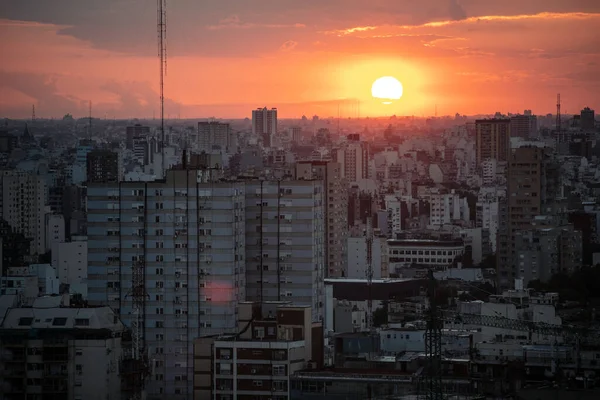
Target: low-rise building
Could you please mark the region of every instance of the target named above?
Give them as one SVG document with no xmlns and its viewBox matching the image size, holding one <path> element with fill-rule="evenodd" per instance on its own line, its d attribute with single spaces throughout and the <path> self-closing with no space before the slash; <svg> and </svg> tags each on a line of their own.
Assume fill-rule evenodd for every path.
<svg viewBox="0 0 600 400">
<path fill-rule="evenodd" d="M 294 306 L 284 302 L 273 302 L 263 303 L 245 302 L 239 305 L 238 323 L 242 330 L 237 334 L 202 337 L 195 341 L 194 354 L 194 399 L 242 400 L 255 399 L 289 400 L 290 376 L 310 365 L 321 367 L 323 363 L 323 324 L 311 322 L 311 308 L 307 306 Z"/>
<path fill-rule="evenodd" d="M 62 307 L 34 308 L 9 308 L 0 326 L 0 351 L 3 367 L 0 371 L 0 390 L 5 400 L 20 399 L 62 398 L 76 400 L 94 400 L 117 399 L 121 397 L 121 379 L 119 375 L 119 365 L 122 355 L 121 343 L 124 326 L 113 311 L 108 307 L 90 308 L 72 308 Z"/>
</svg>

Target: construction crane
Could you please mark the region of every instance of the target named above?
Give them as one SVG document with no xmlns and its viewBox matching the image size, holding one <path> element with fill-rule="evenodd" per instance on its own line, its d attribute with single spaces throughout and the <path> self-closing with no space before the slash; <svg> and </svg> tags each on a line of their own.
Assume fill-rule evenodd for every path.
<svg viewBox="0 0 600 400">
<path fill-rule="evenodd" d="M 546 336 L 563 337 L 564 343 L 574 343 L 576 350 L 576 370 L 580 370 L 580 353 L 582 344 L 600 345 L 600 331 L 573 326 L 566 326 L 508 318 L 499 316 L 463 313 L 439 309 L 436 299 L 437 282 L 432 271 L 429 271 L 429 288 L 428 293 L 429 305 L 425 338 L 427 365 L 425 379 L 425 400 L 445 400 L 442 383 L 442 328 L 444 323 L 470 325 L 498 328 L 529 333 L 529 340 L 535 334 Z M 556 373 L 558 362 L 553 360 L 552 371 Z"/>
</svg>

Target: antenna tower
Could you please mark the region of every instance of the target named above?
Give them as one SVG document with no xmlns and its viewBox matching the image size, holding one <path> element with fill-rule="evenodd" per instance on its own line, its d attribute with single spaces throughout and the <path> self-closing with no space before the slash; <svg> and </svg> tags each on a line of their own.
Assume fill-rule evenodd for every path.
<svg viewBox="0 0 600 400">
<path fill-rule="evenodd" d="M 560 93 L 558 93 L 557 96 L 557 103 L 556 108 L 557 106 L 556 117 L 556 129 L 558 134 L 560 134 L 561 128 L 561 104 Z"/>
<path fill-rule="evenodd" d="M 373 237 L 372 215 L 370 209 L 367 213 L 366 236 L 367 262 L 367 269 L 366 273 L 367 277 L 368 295 L 367 310 L 368 318 L 367 322 L 369 331 L 373 329 L 373 311 L 372 290 L 373 270 L 372 259 Z"/>
<path fill-rule="evenodd" d="M 90 141 L 92 138 L 92 103 L 90 99 L 89 104 L 89 117 L 88 134 Z"/>
<path fill-rule="evenodd" d="M 442 371 L 441 367 L 442 357 L 442 321 L 439 314 L 436 292 L 437 290 L 437 283 L 432 270 L 429 270 L 429 306 L 425 338 L 425 342 L 427 362 L 427 369 L 425 377 L 425 400 L 444 400 L 442 385 Z"/>
<path fill-rule="evenodd" d="M 32 121 L 35 121 L 36 118 L 35 113 L 35 105 L 32 105 Z"/>
<path fill-rule="evenodd" d="M 162 171 L 164 175 L 166 175 L 165 166 L 165 140 L 164 117 L 164 81 L 167 71 L 166 33 L 166 0 L 157 0 L 157 22 L 158 44 L 158 54 L 160 61 L 160 123 L 161 145 L 161 155 Z"/>
</svg>

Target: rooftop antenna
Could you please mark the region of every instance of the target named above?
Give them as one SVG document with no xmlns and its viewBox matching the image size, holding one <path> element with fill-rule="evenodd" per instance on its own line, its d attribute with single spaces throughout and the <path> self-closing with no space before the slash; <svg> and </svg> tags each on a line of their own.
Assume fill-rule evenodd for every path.
<svg viewBox="0 0 600 400">
<path fill-rule="evenodd" d="M 162 156 L 161 154 L 162 171 L 163 175 L 166 174 L 165 169 L 165 141 L 164 118 L 164 78 L 167 72 L 166 32 L 166 0 L 157 0 L 157 13 L 158 49 L 158 54 L 160 61 L 160 118 L 161 148 Z"/>
<path fill-rule="evenodd" d="M 35 105 L 32 105 L 32 122 L 35 121 L 36 117 L 35 112 Z"/>
</svg>

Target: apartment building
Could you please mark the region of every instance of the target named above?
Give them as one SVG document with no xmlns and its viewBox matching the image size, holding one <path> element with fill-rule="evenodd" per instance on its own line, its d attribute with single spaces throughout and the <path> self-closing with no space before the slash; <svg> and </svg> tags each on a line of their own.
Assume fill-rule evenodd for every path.
<svg viewBox="0 0 600 400">
<path fill-rule="evenodd" d="M 87 155 L 87 182 L 119 182 L 123 176 L 123 168 L 121 156 L 119 152 L 108 150 L 92 150 Z"/>
<path fill-rule="evenodd" d="M 499 206 L 499 222 L 497 253 L 497 272 L 498 286 L 500 290 L 507 290 L 512 288 L 512 284 L 518 276 L 518 260 L 515 256 L 515 243 L 516 233 L 530 229 L 535 218 L 542 215 L 550 215 L 554 213 L 560 186 L 560 176 L 559 165 L 550 148 L 528 147 L 522 147 L 514 150 L 508 162 L 507 177 L 507 194 Z"/>
<path fill-rule="evenodd" d="M 12 170 L 0 171 L 0 187 L 2 195 L 2 199 L 0 217 L 7 221 L 14 231 L 22 234 L 31 240 L 31 253 L 40 255 L 46 253 L 46 230 L 45 207 L 47 195 L 47 189 L 44 180 L 40 177 L 24 171 Z"/>
<path fill-rule="evenodd" d="M 0 371 L 0 383 L 3 399 L 9 400 L 24 399 L 39 400 L 49 398 L 60 398 L 76 400 L 96 400 L 117 399 L 121 398 L 121 379 L 119 375 L 119 365 L 122 355 L 121 343 L 124 326 L 113 311 L 108 307 L 92 308 L 70 308 L 66 307 L 36 308 L 35 303 L 33 308 L 9 308 L 0 325 L 0 351 L 3 355 L 3 367 Z"/>
<path fill-rule="evenodd" d="M 135 263 L 142 263 L 144 270 L 146 297 L 143 319 L 143 339 L 153 365 L 153 374 L 148 381 L 146 389 L 148 399 L 189 399 L 192 395 L 192 381 L 185 378 L 193 374 L 193 340 L 199 336 L 233 331 L 237 328 L 236 310 L 238 301 L 245 299 L 245 240 L 244 209 L 245 205 L 244 184 L 233 182 L 213 182 L 209 170 L 169 170 L 165 179 L 152 182 L 127 182 L 91 184 L 88 188 L 88 261 L 89 303 L 95 305 L 109 305 L 117 311 L 126 325 L 130 326 L 132 318 L 132 268 Z"/>
<path fill-rule="evenodd" d="M 482 119 L 475 122 L 476 132 L 476 162 L 479 166 L 483 160 L 490 159 L 494 159 L 498 161 L 507 161 L 510 154 L 511 119 Z"/>
<path fill-rule="evenodd" d="M 325 254 L 325 213 L 324 186 L 322 180 L 296 180 L 278 181 L 252 180 L 246 182 L 246 299 L 252 301 L 290 301 L 297 305 L 307 305 L 313 308 L 313 321 L 320 321 L 323 316 L 323 310 Z"/>
<path fill-rule="evenodd" d="M 212 153 L 215 148 L 217 153 L 233 153 L 237 152 L 237 137 L 232 131 L 229 123 L 223 123 L 215 121 L 203 121 L 198 123 L 198 134 L 196 142 L 194 144 L 196 147 L 198 152 Z"/>
<path fill-rule="evenodd" d="M 438 228 L 446 224 L 450 224 L 456 221 L 462 221 L 469 222 L 470 218 L 469 209 L 466 196 L 461 198 L 460 194 L 452 190 L 450 192 L 440 191 L 432 187 L 429 194 L 430 208 L 429 225 Z"/>
<path fill-rule="evenodd" d="M 325 245 L 326 277 L 341 277 L 348 276 L 347 264 L 348 212 L 348 188 L 346 180 L 342 176 L 342 168 L 340 163 L 324 161 L 301 161 L 296 164 L 296 179 L 307 180 L 323 180 L 325 192 L 323 196 L 325 205 Z"/>
<path fill-rule="evenodd" d="M 369 147 L 368 143 L 360 141 L 360 135 L 356 134 L 348 135 L 348 142 L 345 148 L 341 149 L 334 153 L 334 160 L 341 164 L 343 172 L 343 176 L 349 183 L 356 182 L 362 179 L 367 179 L 369 176 L 368 167 L 369 169 Z"/>
<path fill-rule="evenodd" d="M 307 367 L 309 363 L 315 367 L 321 367 L 323 358 L 323 328 L 321 323 L 312 323 L 310 306 L 300 307 L 284 302 L 262 303 L 245 302 L 240 304 L 239 314 L 240 326 L 246 326 L 240 334 L 211 337 L 203 337 L 196 340 L 194 353 L 194 399 L 238 400 L 288 400 L 290 395 L 290 379 L 294 373 Z"/>
</svg>

